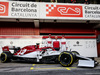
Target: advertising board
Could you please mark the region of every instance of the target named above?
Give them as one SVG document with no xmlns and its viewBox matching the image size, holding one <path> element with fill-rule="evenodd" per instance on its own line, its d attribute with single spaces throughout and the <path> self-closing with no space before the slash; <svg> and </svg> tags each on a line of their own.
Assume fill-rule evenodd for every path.
<svg viewBox="0 0 100 75">
<path fill-rule="evenodd" d="M 5 1 L 0 1 L 0 18 L 18 18 L 33 19 L 60 19 L 64 20 L 62 19 L 71 20 L 100 20 L 100 5 L 92 4 L 86 5 L 88 4 L 79 4 L 63 3 L 48 3 L 44 2 L 46 3 L 42 2 L 31 2 L 15 1 L 7 1 L 9 2 Z"/>
<path fill-rule="evenodd" d="M 33 18 L 31 19 L 36 18 L 34 19 L 39 18 L 39 3 L 31 2 L 24 2 L 14 1 L 11 1 L 7 2 L 0 2 L 0 17 L 7 18 Z M 3 14 L 3 12 L 4 12 L 4 13 Z M 7 15 L 4 15 L 5 14 Z"/>
</svg>

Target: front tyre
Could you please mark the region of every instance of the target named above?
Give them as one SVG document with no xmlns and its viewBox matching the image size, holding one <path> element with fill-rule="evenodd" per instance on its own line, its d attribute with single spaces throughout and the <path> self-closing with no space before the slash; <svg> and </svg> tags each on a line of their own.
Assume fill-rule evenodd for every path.
<svg viewBox="0 0 100 75">
<path fill-rule="evenodd" d="M 73 62 L 73 58 L 74 60 L 73 55 L 71 52 L 65 51 L 66 52 L 62 52 L 59 56 L 58 59 L 61 65 L 65 67 L 71 66 Z"/>
</svg>

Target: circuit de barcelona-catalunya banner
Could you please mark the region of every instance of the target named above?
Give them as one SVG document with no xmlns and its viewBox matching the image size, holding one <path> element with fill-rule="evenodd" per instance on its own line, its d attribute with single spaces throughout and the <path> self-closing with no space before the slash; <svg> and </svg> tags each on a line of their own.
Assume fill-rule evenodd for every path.
<svg viewBox="0 0 100 75">
<path fill-rule="evenodd" d="M 42 3 L 38 2 L 31 2 L 11 1 L 6 2 L 4 1 L 0 1 L 0 18 L 24 18 L 28 19 L 26 18 L 31 19 L 70 19 L 81 20 L 79 19 L 84 20 L 100 20 L 100 5 L 88 4 L 90 5 L 82 4 L 78 4 L 62 3 L 48 3 L 40 2 Z"/>
</svg>

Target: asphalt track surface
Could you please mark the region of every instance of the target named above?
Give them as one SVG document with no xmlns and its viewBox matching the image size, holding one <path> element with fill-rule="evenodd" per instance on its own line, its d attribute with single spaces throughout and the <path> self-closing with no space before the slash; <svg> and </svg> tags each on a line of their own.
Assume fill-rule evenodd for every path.
<svg viewBox="0 0 100 75">
<path fill-rule="evenodd" d="M 14 62 L 6 63 L 0 63 L 0 75 L 100 75 L 100 64 L 94 68 L 81 68 L 77 67 L 77 63 L 75 63 L 70 67 L 63 67 L 59 64 L 44 64 L 36 63 L 28 62 L 16 61 L 12 61 Z"/>
</svg>

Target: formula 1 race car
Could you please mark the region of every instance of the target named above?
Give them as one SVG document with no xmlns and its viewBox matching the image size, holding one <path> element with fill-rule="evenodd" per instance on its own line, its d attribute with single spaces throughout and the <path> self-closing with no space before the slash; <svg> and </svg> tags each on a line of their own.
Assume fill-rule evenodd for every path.
<svg viewBox="0 0 100 75">
<path fill-rule="evenodd" d="M 82 59 L 89 60 L 93 61 L 94 64 L 94 60 L 93 60 L 89 58 L 85 58 L 81 56 L 80 56 L 78 52 L 74 51 L 70 52 L 72 51 L 63 51 L 65 52 L 56 51 L 54 48 L 50 47 L 45 47 L 39 48 L 39 44 L 35 45 L 32 45 L 23 47 L 23 48 L 12 46 L 13 47 L 5 46 L 2 48 L 3 52 L 1 54 L 1 61 L 2 63 L 9 62 L 9 61 L 14 60 L 20 59 L 23 60 L 21 59 L 28 60 L 26 59 L 30 60 L 29 59 L 35 62 L 47 63 L 52 62 L 56 62 L 54 63 L 58 62 L 63 66 L 65 67 L 70 66 L 76 61 L 79 59 Z M 15 53 L 11 53 L 10 50 L 13 50 L 14 52 Z"/>
</svg>

